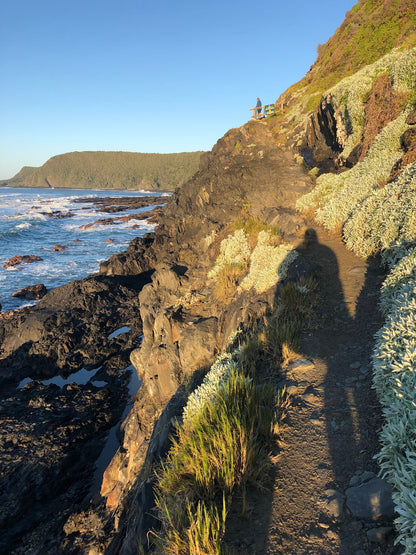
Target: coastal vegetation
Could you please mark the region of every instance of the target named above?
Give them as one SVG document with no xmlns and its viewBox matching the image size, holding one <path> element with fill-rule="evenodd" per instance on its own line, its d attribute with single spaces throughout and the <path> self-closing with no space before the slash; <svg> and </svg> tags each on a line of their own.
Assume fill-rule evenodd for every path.
<svg viewBox="0 0 416 555">
<path fill-rule="evenodd" d="M 389 273 L 382 288 L 380 306 L 386 322 L 377 334 L 373 358 L 374 385 L 383 408 L 384 423 L 380 435 L 381 449 L 378 459 L 382 473 L 394 487 L 394 500 L 398 515 L 396 519 L 397 541 L 403 545 L 406 555 L 416 551 L 416 504 L 414 494 L 416 481 L 415 450 L 416 405 L 415 368 L 416 322 L 415 318 L 416 298 L 415 264 L 416 226 L 415 212 L 416 200 L 416 167 L 414 147 L 410 139 L 406 144 L 404 137 L 413 137 L 415 105 L 414 94 L 416 83 L 416 48 L 404 48 L 414 44 L 414 22 L 412 34 L 407 23 L 414 21 L 415 11 L 413 6 L 413 12 L 402 29 L 407 38 L 400 43 L 400 47 L 392 50 L 379 59 L 343 79 L 322 95 L 322 100 L 331 104 L 338 119 L 338 143 L 342 146 L 338 158 L 345 161 L 358 146 L 361 150 L 361 158 L 349 169 L 336 173 L 324 173 L 318 176 L 313 190 L 298 200 L 297 207 L 301 212 L 313 214 L 317 222 L 330 230 L 341 230 L 347 247 L 361 257 L 379 256 Z M 398 20 L 407 9 L 403 2 L 383 2 L 383 4 L 400 9 L 390 23 L 384 22 L 381 29 L 375 32 L 374 43 L 368 44 L 362 63 L 357 57 L 361 50 L 355 42 L 351 55 L 345 57 L 345 65 L 338 64 L 335 75 L 344 67 L 344 74 L 384 53 L 377 45 L 384 38 L 387 49 L 393 47 L 396 39 L 391 29 L 398 29 Z M 400 100 L 390 114 L 390 120 L 380 116 L 382 111 L 372 117 L 383 119 L 381 128 L 365 150 L 362 145 L 369 140 L 368 131 L 370 114 L 367 103 L 381 75 Z M 331 38 L 320 54 L 323 74 L 331 65 L 328 55 L 334 44 Z M 363 10 L 368 13 L 370 4 L 377 10 L 378 2 L 360 2 L 352 11 L 357 13 Z M 338 31 L 345 33 L 353 22 L 353 18 Z"/>
<path fill-rule="evenodd" d="M 25 167 L 13 178 L 0 182 L 0 186 L 19 187 L 43 187 L 85 189 L 127 189 L 131 190 L 146 189 L 174 190 L 190 178 L 198 169 L 201 151 L 165 154 L 121 152 L 92 152 L 75 152 L 58 155 L 51 158 L 42 166 L 38 168 Z"/>
<path fill-rule="evenodd" d="M 227 525 L 227 515 L 233 499 L 237 494 L 242 497 L 242 512 L 246 511 L 245 492 L 248 484 L 263 491 L 270 487 L 269 478 L 270 458 L 280 439 L 289 398 L 285 390 L 277 385 L 281 377 L 280 368 L 292 356 L 296 356 L 296 338 L 300 330 L 314 325 L 314 314 L 319 298 L 316 282 L 310 278 L 286 284 L 280 291 L 280 300 L 265 322 L 256 324 L 248 335 L 237 330 L 230 342 L 230 348 L 216 359 L 200 386 L 190 394 L 170 450 L 158 477 L 156 509 L 162 529 L 154 536 L 160 553 L 180 554 L 199 553 L 217 555 L 228 552 L 223 540 Z"/>
<path fill-rule="evenodd" d="M 407 48 L 413 46 L 416 39 L 416 4 L 414 0 L 361 0 L 347 13 L 344 21 L 331 38 L 324 44 L 317 46 L 317 59 L 303 80 L 289 88 L 284 94 L 286 97 L 302 86 L 306 87 L 305 94 L 310 95 L 325 91 L 347 76 L 354 74 L 365 66 L 369 66 L 391 51 L 394 47 Z"/>
</svg>

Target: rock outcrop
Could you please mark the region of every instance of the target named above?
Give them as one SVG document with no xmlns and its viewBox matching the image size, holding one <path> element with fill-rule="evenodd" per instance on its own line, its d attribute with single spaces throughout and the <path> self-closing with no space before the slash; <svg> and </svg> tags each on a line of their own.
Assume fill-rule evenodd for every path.
<svg viewBox="0 0 416 555">
<path fill-rule="evenodd" d="M 28 300 L 38 300 L 42 298 L 46 294 L 47 290 L 44 284 L 37 284 L 32 286 L 28 286 L 17 291 L 12 294 L 15 298 L 16 297 L 24 298 Z"/>
<path fill-rule="evenodd" d="M 140 272 L 142 263 L 155 269 L 150 283 L 144 286 L 139 296 L 144 338 L 141 347 L 133 351 L 130 358 L 143 382 L 133 407 L 123 424 L 123 435 L 120 448 L 105 472 L 101 489 L 106 509 L 102 503 L 70 518 L 66 526 L 69 533 L 64 542 L 65 549 L 71 550 L 76 544 L 93 553 L 134 553 L 139 549 L 140 538 L 145 538 L 152 501 L 152 486 L 144 470 L 166 453 L 174 419 L 179 418 L 186 396 L 184 385 L 190 390 L 197 384 L 211 364 L 215 355 L 227 346 L 230 335 L 238 326 L 247 327 L 263 315 L 271 304 L 276 293 L 273 289 L 264 294 L 244 293 L 230 297 L 225 306 L 217 301 L 213 292 L 213 282 L 206 277 L 216 259 L 220 239 L 232 230 L 231 224 L 245 211 L 264 222 L 285 230 L 286 240 L 299 243 L 304 231 L 304 222 L 294 210 L 295 199 L 309 188 L 309 180 L 294 160 L 292 154 L 276 147 L 267 126 L 255 122 L 227 133 L 202 160 L 197 174 L 173 195 L 165 207 L 154 236 L 133 241 L 126 252 L 112 257 L 99 270 L 109 275 Z M 105 540 L 97 531 L 97 518 L 104 519 L 107 532 Z"/>
</svg>

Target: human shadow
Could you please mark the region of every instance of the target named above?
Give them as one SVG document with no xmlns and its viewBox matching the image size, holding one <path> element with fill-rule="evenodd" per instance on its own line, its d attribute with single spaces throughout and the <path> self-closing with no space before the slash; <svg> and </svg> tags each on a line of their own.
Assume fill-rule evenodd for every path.
<svg viewBox="0 0 416 555">
<path fill-rule="evenodd" d="M 382 323 L 377 310 L 377 295 L 382 277 L 377 261 L 363 262 L 347 271 L 346 280 L 352 280 L 349 285 L 349 295 L 355 283 L 361 284 L 365 273 L 364 283 L 357 299 L 345 298 L 343 285 L 340 279 L 338 258 L 333 249 L 319 241 L 316 230 L 308 229 L 303 240 L 296 248 L 300 255 L 289 268 L 287 280 L 298 281 L 302 275 L 313 275 L 319 284 L 320 302 L 316 310 L 318 325 L 313 331 L 305 330 L 299 334 L 299 352 L 303 359 L 311 360 L 323 370 L 318 381 L 309 382 L 306 374 L 303 389 L 295 402 L 310 408 L 310 421 L 316 423 L 316 427 L 324 430 L 326 437 L 324 452 L 316 454 L 318 464 L 314 471 L 322 477 L 323 491 L 315 493 L 324 503 L 318 506 L 316 518 L 309 522 L 307 529 L 298 530 L 294 527 L 300 523 L 293 519 L 292 540 L 288 540 L 296 543 L 296 538 L 307 537 L 311 535 L 324 536 L 329 526 L 340 538 L 339 553 L 347 555 L 363 547 L 365 540 L 361 532 L 351 528 L 351 516 L 343 504 L 344 495 L 354 474 L 377 470 L 371 455 L 377 451 L 377 430 L 380 419 L 380 414 L 374 392 L 371 388 L 371 356 L 374 342 L 373 336 Z M 324 500 L 325 494 L 333 490 L 337 506 L 334 514 L 328 514 L 328 507 L 333 508 L 331 493 Z M 305 442 L 313 441 L 313 436 L 305 436 Z M 279 304 L 279 287 L 274 303 Z M 283 541 L 281 553 L 286 553 Z M 274 530 L 275 535 L 279 535 L 279 529 Z M 303 546 L 300 542 L 297 546 L 302 550 Z"/>
</svg>

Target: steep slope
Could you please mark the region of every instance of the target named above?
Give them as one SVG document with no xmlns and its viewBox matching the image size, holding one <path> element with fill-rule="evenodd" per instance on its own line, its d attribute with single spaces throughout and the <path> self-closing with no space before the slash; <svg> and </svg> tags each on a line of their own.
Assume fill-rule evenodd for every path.
<svg viewBox="0 0 416 555">
<path fill-rule="evenodd" d="M 370 361 L 372 334 L 381 323 L 376 307 L 381 272 L 376 261 L 362 262 L 342 244 L 341 230 L 357 256 L 384 253 L 394 272 L 383 288 L 386 328 L 380 335 L 375 361 L 376 384 L 391 424 L 383 430 L 381 463 L 398 492 L 394 499 L 400 508 L 399 537 L 409 554 L 414 552 L 412 493 L 413 476 L 414 386 L 414 352 L 414 255 L 415 239 L 414 96 L 416 65 L 413 33 L 414 3 L 359 1 L 328 47 L 322 48 L 312 74 L 284 94 L 284 113 L 229 131 L 201 161 L 199 171 L 170 198 L 154 236 L 133 242 L 126 253 L 112 257 L 100 270 L 107 275 L 152 273 L 151 281 L 138 294 L 144 335 L 142 345 L 131 352 L 131 359 L 143 384 L 123 425 L 119 449 L 105 472 L 99 495 L 71 515 L 52 548 L 67 553 L 136 553 L 146 546 L 150 528 L 158 526 L 154 516 L 154 484 L 190 391 L 196 389 L 218 353 L 225 352 L 238 330 L 249 335 L 280 307 L 282 286 L 292 283 L 297 290 L 306 291 L 299 278 L 313 274 L 320 281 L 323 303 L 319 310 L 321 328 L 301 335 L 298 353 L 288 352 L 284 365 L 282 344 L 271 344 L 280 357 L 278 367 L 259 361 L 260 369 L 274 385 L 286 371 L 292 399 L 284 447 L 277 445 L 273 464 L 278 478 L 268 499 L 269 526 L 256 517 L 256 504 L 266 497 L 255 493 L 249 508 L 236 496 L 237 509 L 249 509 L 247 523 L 236 509 L 238 525 L 228 521 L 234 536 L 225 540 L 239 553 L 287 553 L 299 550 L 314 553 L 394 553 L 391 542 L 372 548 L 373 538 L 387 539 L 391 515 L 391 501 L 383 534 L 371 515 L 353 515 L 343 507 L 348 485 L 360 487 L 375 479 L 365 472 L 378 469 L 372 459 L 379 447 L 374 432 L 381 414 L 371 392 Z M 355 54 L 374 33 L 376 40 L 367 64 Z M 383 44 L 384 29 L 391 29 L 392 44 Z M 359 252 L 357 245 L 369 244 L 367 253 Z M 402 386 L 407 390 L 403 405 L 399 395 Z M 313 225 L 315 241 L 305 231 Z M 396 437 L 406 446 L 388 443 Z M 282 483 L 288 488 L 280 498 Z M 393 211 L 392 226 L 386 226 Z"/>
<path fill-rule="evenodd" d="M 90 526 L 83 534 L 83 540 L 92 550 L 129 553 L 137 550 L 140 535 L 151 525 L 146 514 L 153 502 L 151 490 L 154 478 L 149 478 L 149 468 L 166 450 L 172 419 L 180 413 L 186 397 L 185 382 L 193 385 L 213 359 L 215 352 L 225 349 L 232 332 L 239 326 L 246 330 L 274 304 L 276 285 L 259 294 L 253 287 L 246 295 L 239 276 L 225 299 L 216 297 L 214 284 L 209 278 L 222 241 L 233 238 L 233 222 L 242 216 L 259 217 L 267 224 L 283 228 L 293 245 L 301 244 L 307 220 L 298 219 L 293 209 L 297 198 L 298 209 L 311 208 L 304 217 L 313 216 L 314 198 L 336 197 L 346 181 L 364 186 L 364 192 L 340 197 L 339 205 L 343 213 L 327 226 L 337 230 L 362 200 L 391 179 L 394 167 L 399 172 L 412 161 L 412 141 L 402 139 L 414 123 L 410 116 L 416 72 L 414 43 L 414 3 L 361 1 L 347 16 L 334 38 L 322 49 L 310 75 L 282 95 L 285 106 L 283 113 L 229 132 L 202 160 L 200 170 L 168 203 L 152 247 L 156 270 L 152 282 L 140 295 L 141 310 L 145 331 L 142 349 L 132 352 L 132 359 L 144 384 L 135 405 L 125 424 L 122 446 L 107 471 L 101 491 L 107 506 L 76 516 L 68 525 L 68 530 L 75 531 L 81 522 L 96 522 L 97 514 L 107 522 L 106 511 L 115 510 L 119 516 L 118 525 L 106 539 Z M 312 169 L 311 178 L 317 180 L 318 192 L 298 199 L 308 186 L 301 168 Z M 359 376 L 355 376 L 356 362 L 341 361 L 343 370 L 362 387 Z M 377 408 L 370 399 L 370 382 L 366 380 L 366 392 L 357 402 L 371 404 L 377 421 Z M 376 449 L 377 442 L 373 436 L 365 442 L 367 464 Z M 350 468 L 335 480 L 335 486 L 347 488 Z M 367 364 L 371 343 L 369 339 L 363 347 L 360 364 Z M 105 272 L 121 271 L 115 259 L 104 266 Z M 372 330 L 379 320 L 369 312 L 361 323 L 371 322 Z M 356 53 L 371 44 L 369 59 L 358 57 Z M 328 385 L 328 396 L 336 396 L 337 378 Z M 295 527 L 285 549 L 291 549 L 298 536 Z M 309 268 L 306 257 L 299 259 L 298 272 Z M 330 343 L 334 327 L 329 324 L 326 341 Z M 392 40 L 385 42 L 385 29 L 390 29 Z M 357 522 L 347 533 L 357 535 Z M 338 356 L 336 350 L 330 356 L 336 366 Z M 357 547 L 356 543 L 343 541 L 343 545 Z M 338 332 L 342 340 L 342 314 Z M 341 448 L 336 457 L 348 456 Z M 368 309 L 374 304 L 367 299 L 365 305 Z M 335 304 L 328 317 L 339 309 Z M 327 478 L 322 485 L 332 485 Z M 367 266 L 362 266 L 361 279 Z M 284 521 L 287 514 L 278 515 Z M 330 552 L 337 549 L 334 542 Z M 293 153 L 299 165 L 294 164 Z"/>
<path fill-rule="evenodd" d="M 41 168 L 24 168 L 12 179 L 0 182 L 1 186 L 20 187 L 86 188 L 113 189 L 158 189 L 173 190 L 181 185 L 194 174 L 198 167 L 201 152 L 162 154 L 152 154 L 121 152 L 73 152 L 51 157 Z"/>
</svg>

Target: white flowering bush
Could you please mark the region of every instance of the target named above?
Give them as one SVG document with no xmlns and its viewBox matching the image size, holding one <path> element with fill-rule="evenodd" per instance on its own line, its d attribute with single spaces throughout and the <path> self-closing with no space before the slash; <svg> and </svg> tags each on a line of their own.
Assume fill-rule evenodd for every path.
<svg viewBox="0 0 416 555">
<path fill-rule="evenodd" d="M 191 393 L 183 412 L 183 422 L 189 421 L 199 413 L 208 401 L 212 401 L 216 396 L 220 385 L 226 381 L 231 371 L 238 369 L 239 351 L 237 348 L 233 353 L 224 353 L 218 356 L 216 360 L 205 377 L 201 385 L 195 391 Z"/>
<path fill-rule="evenodd" d="M 407 306 L 413 303 L 412 298 L 416 285 L 416 249 L 411 249 L 408 254 L 400 260 L 384 281 L 381 291 L 381 297 L 380 306 L 384 314 L 387 315 L 393 310 L 399 309 L 402 306 Z"/>
<path fill-rule="evenodd" d="M 416 87 L 416 47 L 406 51 L 393 63 L 390 74 L 392 80 L 394 89 L 398 92 L 406 92 L 414 90 Z"/>
<path fill-rule="evenodd" d="M 393 249 L 392 269 L 382 286 L 380 307 L 386 316 L 386 323 L 376 335 L 376 344 L 373 357 L 374 385 L 382 405 L 385 422 L 380 434 L 381 449 L 378 459 L 383 474 L 394 487 L 393 497 L 398 515 L 395 522 L 398 533 L 397 541 L 404 546 L 406 555 L 413 555 L 416 551 L 416 370 L 416 250 L 414 246 L 408 249 L 406 255 L 398 260 L 398 253 L 405 253 L 406 242 L 397 242 Z"/>
<path fill-rule="evenodd" d="M 269 231 L 261 231 L 258 236 L 257 243 L 251 255 L 249 271 L 240 284 L 239 290 L 248 290 L 253 288 L 259 293 L 265 292 L 273 286 L 280 280 L 285 278 L 289 266 L 298 255 L 291 244 L 282 244 L 275 246 L 270 244 L 273 240 Z"/>
<path fill-rule="evenodd" d="M 392 244 L 399 240 L 410 240 L 416 236 L 416 163 L 408 165 L 394 181 L 386 185 L 383 189 L 375 191 L 360 205 L 356 208 L 345 224 L 343 229 L 344 237 L 347 247 L 361 257 L 367 257 L 377 252 L 390 249 Z"/>
<path fill-rule="evenodd" d="M 416 248 L 416 236 L 412 237 L 414 238 L 404 239 L 402 238 L 393 242 L 389 247 L 389 248 L 381 253 L 381 257 L 383 265 L 391 269 L 403 258 L 407 256 L 413 248 Z"/>
<path fill-rule="evenodd" d="M 316 211 L 316 220 L 329 230 L 333 230 L 344 223 L 359 203 L 367 197 L 377 188 L 379 183 L 387 180 L 393 166 L 400 158 L 402 154 L 400 147 L 400 137 L 408 127 L 405 122 L 407 112 L 405 111 L 395 120 L 387 125 L 376 138 L 364 160 L 357 164 L 351 169 L 341 174 L 333 175 L 333 182 L 336 190 L 322 207 Z"/>
<path fill-rule="evenodd" d="M 214 278 L 228 265 L 241 267 L 246 265 L 250 256 L 250 247 L 244 230 L 238 228 L 235 233 L 222 240 L 220 247 L 220 253 L 217 259 L 214 267 L 208 274 L 208 278 Z"/>
<path fill-rule="evenodd" d="M 393 50 L 372 64 L 364 67 L 354 74 L 343 79 L 333 87 L 327 91 L 324 97 L 333 105 L 334 109 L 339 111 L 343 120 L 349 131 L 347 137 L 344 136 L 340 127 L 338 126 L 337 140 L 343 146 L 343 157 L 346 159 L 361 139 L 361 135 L 364 121 L 365 105 L 364 100 L 366 96 L 370 91 L 376 78 L 381 74 L 392 71 L 392 67 L 396 67 L 398 72 L 401 67 L 400 61 L 405 55 L 397 49 Z M 405 69 L 401 71 L 404 73 Z"/>
</svg>

